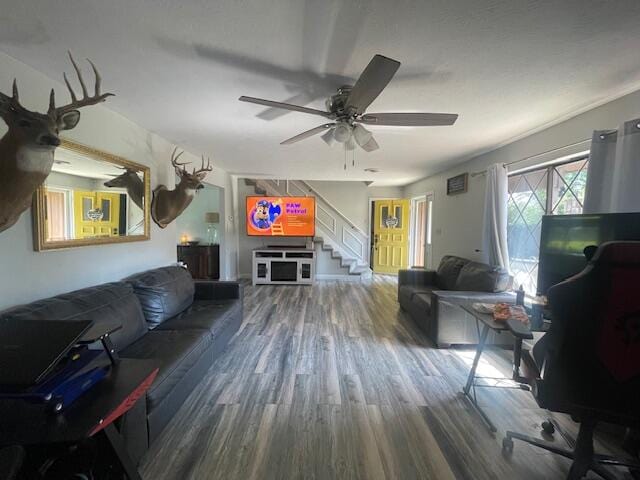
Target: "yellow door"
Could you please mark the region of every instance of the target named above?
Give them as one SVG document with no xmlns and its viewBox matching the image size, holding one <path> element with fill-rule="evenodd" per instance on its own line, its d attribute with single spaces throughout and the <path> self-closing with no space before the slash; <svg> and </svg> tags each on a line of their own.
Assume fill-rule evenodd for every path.
<svg viewBox="0 0 640 480">
<path fill-rule="evenodd" d="M 396 273 L 401 269 L 407 268 L 408 264 L 409 242 L 409 199 L 396 199 L 394 200 L 383 200 L 374 202 L 375 213 L 374 218 L 374 256 L 373 269 L 374 273 Z"/>
<path fill-rule="evenodd" d="M 120 194 L 116 193 L 83 191 L 74 190 L 74 209 L 75 231 L 75 238 L 84 238 L 118 236 L 119 232 L 120 200 Z"/>
</svg>

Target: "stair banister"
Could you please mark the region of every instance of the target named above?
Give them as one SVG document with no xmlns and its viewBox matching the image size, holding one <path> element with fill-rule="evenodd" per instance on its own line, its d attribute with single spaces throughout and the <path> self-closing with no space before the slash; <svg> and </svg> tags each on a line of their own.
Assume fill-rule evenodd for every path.
<svg viewBox="0 0 640 480">
<path fill-rule="evenodd" d="M 309 184 L 305 181 L 300 180 L 299 182 L 303 184 L 307 188 L 309 192 L 313 193 L 316 197 L 320 199 L 332 209 L 353 229 L 357 231 L 367 239 L 369 239 L 369 235 L 360 228 L 351 222 L 351 220 L 321 194 Z"/>
</svg>

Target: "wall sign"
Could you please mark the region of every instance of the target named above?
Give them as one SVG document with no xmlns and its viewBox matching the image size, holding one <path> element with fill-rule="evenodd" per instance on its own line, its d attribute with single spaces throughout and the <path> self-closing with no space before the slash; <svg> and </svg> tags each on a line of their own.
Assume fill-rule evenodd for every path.
<svg viewBox="0 0 640 480">
<path fill-rule="evenodd" d="M 464 173 L 447 179 L 447 195 L 454 195 L 463 193 L 467 192 L 468 188 L 468 173 Z"/>
</svg>

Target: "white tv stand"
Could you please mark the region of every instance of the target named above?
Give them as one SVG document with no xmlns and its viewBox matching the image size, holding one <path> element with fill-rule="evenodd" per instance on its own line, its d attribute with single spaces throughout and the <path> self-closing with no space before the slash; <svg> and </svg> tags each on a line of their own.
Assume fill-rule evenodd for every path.
<svg viewBox="0 0 640 480">
<path fill-rule="evenodd" d="M 253 285 L 265 284 L 278 285 L 284 285 L 288 284 L 299 285 L 308 285 L 313 284 L 315 276 L 315 250 L 310 248 L 280 247 L 271 247 L 267 248 L 261 248 L 253 250 L 252 255 L 253 266 L 252 273 Z"/>
</svg>

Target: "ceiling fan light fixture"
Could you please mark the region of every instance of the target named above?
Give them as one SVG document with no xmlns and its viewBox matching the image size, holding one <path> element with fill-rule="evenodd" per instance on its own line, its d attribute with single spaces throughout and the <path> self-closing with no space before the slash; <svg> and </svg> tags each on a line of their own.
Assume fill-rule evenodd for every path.
<svg viewBox="0 0 640 480">
<path fill-rule="evenodd" d="M 336 141 L 340 143 L 345 143 L 351 138 L 352 134 L 352 129 L 348 124 L 344 123 L 339 123 L 335 128 L 333 134 Z"/>
<path fill-rule="evenodd" d="M 322 135 L 321 134 L 321 138 L 327 145 L 331 146 L 334 142 L 335 141 L 334 136 L 334 130 L 330 129 Z"/>
<path fill-rule="evenodd" d="M 347 151 L 350 151 L 355 150 L 356 146 L 355 141 L 354 143 L 353 138 L 349 138 L 344 144 Z"/>
<path fill-rule="evenodd" d="M 353 135 L 358 145 L 362 147 L 367 144 L 371 140 L 373 136 L 372 132 L 371 132 L 361 125 L 360 124 L 356 124 L 353 129 Z"/>
</svg>

